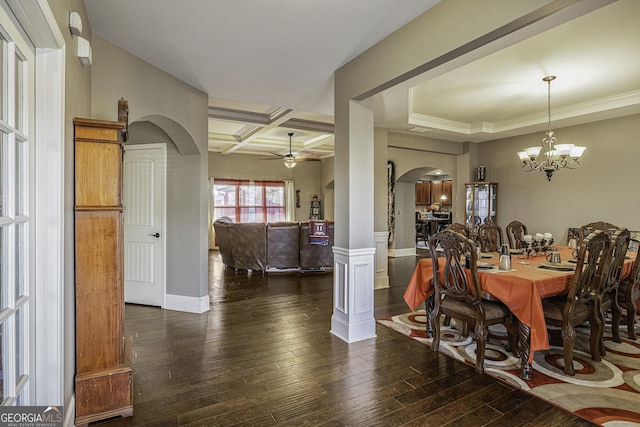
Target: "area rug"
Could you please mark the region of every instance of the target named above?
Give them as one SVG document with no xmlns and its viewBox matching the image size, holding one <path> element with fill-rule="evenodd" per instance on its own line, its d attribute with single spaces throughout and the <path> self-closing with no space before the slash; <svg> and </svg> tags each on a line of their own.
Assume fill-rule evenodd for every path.
<svg viewBox="0 0 640 427">
<path fill-rule="evenodd" d="M 546 351 L 539 351 L 534 354 L 533 365 L 533 381 L 525 381 L 519 377 L 520 369 L 519 359 L 504 349 L 507 335 L 504 326 L 490 327 L 485 356 L 485 373 L 599 425 L 610 427 L 627 426 L 640 426 L 640 340 L 633 341 L 626 339 L 626 329 L 621 325 L 622 344 L 611 341 L 610 327 L 606 328 L 605 337 L 606 355 L 601 362 L 593 362 L 589 352 L 589 331 L 587 325 L 578 327 L 574 352 L 575 377 L 564 375 L 562 340 L 559 328 L 549 329 L 551 348 Z M 475 367 L 475 342 L 472 337 L 463 337 L 452 318 L 450 327 L 442 326 L 439 352 Z M 379 323 L 429 346 L 432 340 L 425 336 L 426 315 L 424 310 L 381 319 Z"/>
</svg>

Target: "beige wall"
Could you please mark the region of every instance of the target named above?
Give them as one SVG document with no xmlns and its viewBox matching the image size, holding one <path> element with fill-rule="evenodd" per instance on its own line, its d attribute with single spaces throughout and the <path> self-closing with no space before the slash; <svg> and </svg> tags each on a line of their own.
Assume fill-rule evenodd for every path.
<svg viewBox="0 0 640 427">
<path fill-rule="evenodd" d="M 334 158 L 332 157 L 322 160 L 322 171 L 321 184 L 323 191 L 324 209 L 325 219 L 333 221 L 334 219 Z"/>
<path fill-rule="evenodd" d="M 300 190 L 300 208 L 296 208 L 296 221 L 303 221 L 308 220 L 311 196 L 316 193 L 323 201 L 323 209 L 327 205 L 323 198 L 324 191 L 321 183 L 323 162 L 300 162 L 291 170 L 287 169 L 281 160 L 262 160 L 265 156 L 241 154 L 233 154 L 223 155 L 219 153 L 209 152 L 209 177 L 214 178 L 285 181 L 290 180 L 294 181 L 296 190 Z"/>
<path fill-rule="evenodd" d="M 463 154 L 463 144 L 416 136 L 394 133 L 388 133 L 388 159 L 394 162 L 396 182 L 395 189 L 395 220 L 394 239 L 390 247 L 396 252 L 404 250 L 409 253 L 411 248 L 415 247 L 415 182 L 423 176 L 425 172 L 435 169 L 441 169 L 451 176 L 455 184 L 458 182 L 458 156 Z M 458 204 L 457 194 L 453 194 L 453 209 L 454 219 L 458 214 L 455 208 Z M 430 151 L 417 150 L 416 147 L 421 147 Z M 446 150 L 442 153 L 436 150 Z"/>
<path fill-rule="evenodd" d="M 208 98 L 207 94 L 183 82 L 112 44 L 98 35 L 92 39 L 93 56 L 92 113 L 96 119 L 117 120 L 117 102 L 122 96 L 128 101 L 129 111 L 129 121 L 133 122 L 149 116 L 162 116 L 171 119 L 184 128 L 196 145 L 199 152 L 203 153 L 207 152 L 208 135 L 207 118 Z M 182 141 L 176 141 L 176 145 L 180 148 Z"/>
<path fill-rule="evenodd" d="M 587 147 L 579 169 L 554 172 L 552 180 L 548 182 L 544 173 L 522 171 L 516 153 L 523 148 L 539 144 L 543 135 L 542 131 L 531 135 L 478 144 L 478 163 L 487 166 L 487 180 L 499 182 L 498 207 L 498 223 L 504 228 L 509 221 L 516 219 L 526 223 L 530 232 L 551 232 L 564 243 L 566 239 L 567 227 L 576 227 L 595 220 L 604 220 L 634 230 L 640 230 L 640 197 L 635 191 L 640 150 L 637 140 L 640 133 L 640 115 L 624 117 L 553 130 L 560 143 L 573 143 Z"/>
<path fill-rule="evenodd" d="M 539 144 L 543 134 L 539 133 L 476 144 L 463 144 L 463 154 L 456 155 L 389 148 L 389 159 L 396 163 L 396 179 L 411 185 L 420 169 L 426 167 L 440 168 L 450 173 L 454 180 L 454 221 L 464 222 L 464 183 L 474 180 L 473 172 L 478 165 L 484 165 L 487 169 L 487 181 L 499 182 L 498 199 L 498 224 L 505 228 L 509 221 L 516 219 L 528 225 L 530 232 L 551 232 L 559 243 L 565 243 L 568 227 L 576 227 L 592 221 L 603 220 L 635 230 L 640 230 L 640 197 L 634 194 L 634 174 L 640 158 L 640 146 L 634 143 L 640 133 L 640 114 L 576 126 L 553 129 L 560 142 L 569 142 L 587 147 L 579 168 L 575 170 L 557 171 L 549 183 L 544 173 L 522 171 L 516 152 L 526 147 Z M 395 240 L 391 248 L 398 250 L 409 248 L 414 246 L 413 228 L 409 226 L 413 220 L 413 197 L 410 187 L 403 187 L 396 184 L 396 225 Z"/>
<path fill-rule="evenodd" d="M 167 152 L 167 182 L 166 289 L 168 294 L 192 297 L 203 297 L 208 295 L 208 241 L 207 224 L 208 220 L 207 149 L 207 117 L 208 95 L 171 76 L 95 35 L 93 39 L 93 57 L 92 114 L 95 119 L 117 120 L 117 102 L 122 97 L 128 101 L 130 124 L 150 122 L 161 129 L 173 144 Z M 134 132 L 130 143 L 138 143 Z"/>
</svg>

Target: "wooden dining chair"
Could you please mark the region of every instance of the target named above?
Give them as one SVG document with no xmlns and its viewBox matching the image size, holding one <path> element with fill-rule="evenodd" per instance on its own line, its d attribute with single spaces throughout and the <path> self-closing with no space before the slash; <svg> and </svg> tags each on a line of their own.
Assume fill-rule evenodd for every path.
<svg viewBox="0 0 640 427">
<path fill-rule="evenodd" d="M 578 233 L 578 238 L 580 241 L 582 240 L 591 233 L 596 230 L 601 230 L 606 232 L 610 235 L 613 235 L 620 227 L 610 223 L 602 221 L 595 221 L 597 222 L 592 222 L 584 225 L 579 228 Z"/>
<path fill-rule="evenodd" d="M 577 258 L 576 268 L 567 294 L 549 298 L 542 299 L 545 321 L 549 324 L 561 327 L 561 331 L 564 350 L 564 370 L 567 375 L 574 376 L 573 355 L 575 340 L 575 326 L 589 320 L 590 332 L 590 348 L 591 356 L 594 361 L 601 361 L 600 342 L 603 332 L 603 325 L 601 319 L 597 314 L 597 301 L 611 261 L 611 238 L 601 230 L 596 230 L 580 242 Z"/>
<path fill-rule="evenodd" d="M 478 231 L 478 239 L 480 246 L 482 252 L 497 252 L 501 247 L 504 241 L 504 238 L 502 228 L 496 224 L 492 222 L 485 222 L 479 226 Z"/>
<path fill-rule="evenodd" d="M 417 246 L 419 240 L 423 240 L 426 246 L 427 242 L 427 230 L 428 224 L 423 221 L 422 222 L 421 213 L 417 211 L 415 213 L 415 242 Z"/>
<path fill-rule="evenodd" d="M 484 373 L 484 362 L 486 342 L 488 333 L 488 326 L 495 324 L 503 324 L 512 321 L 512 315 L 509 309 L 503 304 L 497 301 L 490 301 L 483 299 L 478 277 L 476 245 L 473 241 L 454 231 L 445 230 L 430 237 L 429 242 L 433 267 L 434 307 L 429 315 L 433 331 L 432 351 L 437 351 L 440 343 L 440 316 L 445 315 L 469 324 L 475 324 L 475 332 L 477 344 L 476 353 L 476 372 Z M 460 260 L 468 253 L 470 257 L 470 265 L 468 271 Z M 514 336 L 507 327 L 509 334 L 509 345 L 513 346 Z M 442 250 L 439 259 L 435 249 L 439 246 Z"/>
<path fill-rule="evenodd" d="M 514 220 L 509 223 L 506 227 L 506 232 L 510 248 L 515 249 L 519 249 L 522 247 L 522 243 L 524 236 L 528 234 L 528 230 L 526 225 L 520 221 Z"/>
<path fill-rule="evenodd" d="M 636 303 L 640 298 L 640 279 L 638 275 L 640 268 L 640 250 L 637 250 L 630 274 L 619 283 L 618 300 L 622 309 L 624 307 L 629 339 L 634 340 L 636 339 L 635 327 L 636 309 Z M 635 241 L 636 245 L 633 246 L 640 245 L 640 241 Z"/>
<path fill-rule="evenodd" d="M 448 231 L 454 231 L 463 235 L 467 238 L 471 237 L 470 236 L 469 231 L 465 225 L 460 223 L 453 223 L 449 225 L 448 225 L 446 229 Z"/>
<path fill-rule="evenodd" d="M 470 234 L 468 229 L 464 224 L 458 223 L 453 223 L 448 226 L 447 226 L 446 230 L 451 231 L 457 232 L 457 233 L 461 234 L 467 238 L 470 238 Z M 450 318 L 449 316 L 445 316 L 445 318 L 443 322 L 443 325 L 448 326 L 450 325 Z M 467 329 L 465 323 L 464 330 L 465 335 L 467 330 Z"/>
<path fill-rule="evenodd" d="M 630 242 L 630 233 L 628 229 L 624 228 L 616 231 L 613 236 L 610 236 L 611 242 L 611 256 L 610 265 L 603 283 L 603 288 L 598 299 L 597 312 L 603 325 L 605 322 L 605 313 L 611 310 L 612 314 L 612 338 L 614 342 L 619 343 L 621 342 L 619 327 L 621 316 L 621 309 L 618 300 L 618 295 L 620 280 L 626 253 Z M 600 351 L 602 356 L 606 355 L 603 338 L 600 341 Z"/>
</svg>

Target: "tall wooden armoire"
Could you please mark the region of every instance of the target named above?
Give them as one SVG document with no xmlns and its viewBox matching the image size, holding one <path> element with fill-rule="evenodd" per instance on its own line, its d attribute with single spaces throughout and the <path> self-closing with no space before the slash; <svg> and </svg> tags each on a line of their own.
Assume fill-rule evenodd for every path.
<svg viewBox="0 0 640 427">
<path fill-rule="evenodd" d="M 84 425 L 94 421 L 117 416 L 127 416 L 133 414 L 132 371 L 130 365 L 131 343 L 124 335 L 123 223 L 122 194 L 122 133 L 126 123 L 76 118 L 74 122 L 75 138 L 75 261 L 76 333 L 76 374 L 75 379 L 76 425 Z"/>
</svg>

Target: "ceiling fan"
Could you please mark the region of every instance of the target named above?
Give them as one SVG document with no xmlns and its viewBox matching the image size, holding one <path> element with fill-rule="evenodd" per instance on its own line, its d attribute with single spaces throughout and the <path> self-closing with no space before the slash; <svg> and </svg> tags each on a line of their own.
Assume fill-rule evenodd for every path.
<svg viewBox="0 0 640 427">
<path fill-rule="evenodd" d="M 300 158 L 296 158 L 292 153 L 292 140 L 293 132 L 288 132 L 289 140 L 289 151 L 286 155 L 281 155 L 274 153 L 270 153 L 277 157 L 273 158 L 261 159 L 264 160 L 272 160 L 281 159 L 284 161 L 284 165 L 288 168 L 291 169 L 295 167 L 297 162 L 302 161 L 320 161 L 320 159 Z"/>
</svg>

